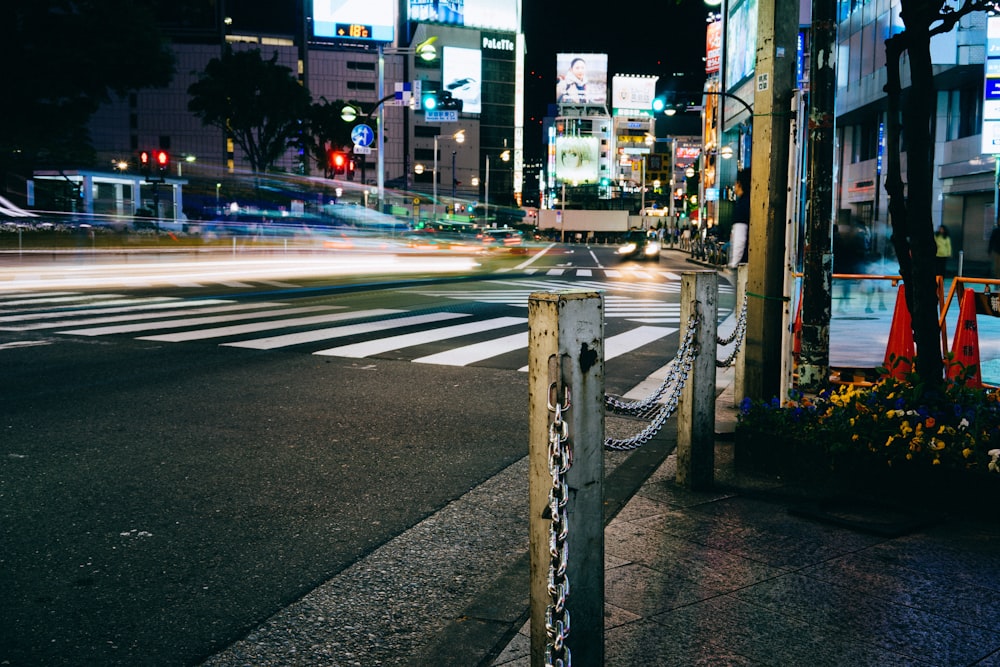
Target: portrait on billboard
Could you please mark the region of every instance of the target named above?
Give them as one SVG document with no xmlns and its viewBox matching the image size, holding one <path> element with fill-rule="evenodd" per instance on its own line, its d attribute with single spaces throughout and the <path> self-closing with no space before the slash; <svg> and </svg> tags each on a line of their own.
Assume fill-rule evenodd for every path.
<svg viewBox="0 0 1000 667">
<path fill-rule="evenodd" d="M 556 137 L 555 146 L 555 170 L 557 179 L 578 184 L 598 182 L 599 155 L 599 142 L 597 137 L 564 137 Z"/>
<path fill-rule="evenodd" d="M 556 101 L 561 104 L 604 104 L 607 96 L 607 54 L 576 54 L 557 54 L 556 59 L 557 74 L 556 93 Z"/>
<path fill-rule="evenodd" d="M 472 49 L 453 47 L 444 47 L 442 55 L 442 86 L 454 99 L 461 100 L 463 113 L 482 113 L 481 92 L 481 52 L 477 49 Z"/>
</svg>

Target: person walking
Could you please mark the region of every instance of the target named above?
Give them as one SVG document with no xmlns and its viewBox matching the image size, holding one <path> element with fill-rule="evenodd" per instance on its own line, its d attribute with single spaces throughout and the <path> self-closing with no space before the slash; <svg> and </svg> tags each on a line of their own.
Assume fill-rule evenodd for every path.
<svg viewBox="0 0 1000 667">
<path fill-rule="evenodd" d="M 947 263 L 951 256 L 952 252 L 951 240 L 947 229 L 944 225 L 940 225 L 935 235 L 936 252 L 935 261 L 935 267 L 936 275 L 944 277 Z"/>
<path fill-rule="evenodd" d="M 734 190 L 737 198 L 734 209 L 732 227 L 730 233 L 730 257 L 728 266 L 735 269 L 739 264 L 748 262 L 748 239 L 750 215 L 749 187 L 750 183 L 749 171 L 741 170 L 737 174 Z"/>
<path fill-rule="evenodd" d="M 988 244 L 988 252 L 992 260 L 992 277 L 1000 280 L 1000 227 L 995 227 L 990 237 Z"/>
</svg>

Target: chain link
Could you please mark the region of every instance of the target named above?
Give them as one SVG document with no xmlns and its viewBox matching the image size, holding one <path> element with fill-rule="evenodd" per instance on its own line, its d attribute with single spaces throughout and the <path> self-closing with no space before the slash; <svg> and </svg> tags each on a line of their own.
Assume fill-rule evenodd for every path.
<svg viewBox="0 0 1000 667">
<path fill-rule="evenodd" d="M 736 341 L 736 345 L 727 358 L 723 360 L 716 359 L 716 367 L 721 368 L 727 368 L 733 365 L 738 354 L 743 344 L 747 326 L 747 294 L 744 295 L 742 306 L 738 318 L 736 326 L 731 334 L 728 338 L 724 339 L 717 337 L 717 345 L 724 346 Z"/>
<path fill-rule="evenodd" d="M 548 640 L 545 653 L 546 667 L 571 667 L 570 648 L 565 644 L 570 631 L 570 616 L 566 603 L 570 588 L 566 573 L 569 555 L 568 536 L 568 505 L 569 493 L 566 475 L 572 464 L 572 447 L 567 444 L 569 436 L 569 427 L 562 414 L 569 409 L 571 404 L 569 387 L 565 388 L 564 403 L 556 401 L 557 385 L 553 383 L 549 386 L 548 409 L 555 414 L 549 427 L 548 469 L 552 478 L 552 484 L 549 494 L 549 508 L 551 517 L 549 541 L 549 551 L 550 559 L 547 588 L 551 601 L 547 607 L 545 617 L 546 632 Z"/>
<path fill-rule="evenodd" d="M 606 438 L 604 444 L 605 450 L 624 451 L 635 449 L 652 439 L 661 429 L 666 420 L 676 411 L 682 391 L 690 374 L 691 368 L 698 352 L 695 337 L 697 326 L 700 322 L 700 316 L 695 313 L 689 319 L 685 337 L 681 344 L 664 381 L 650 397 L 639 401 L 629 402 L 606 395 L 606 405 L 618 412 L 652 417 L 650 424 L 637 434 L 625 439 Z M 666 400 L 662 403 L 658 402 L 666 393 Z M 672 389 L 667 395 L 667 388 L 672 385 Z"/>
<path fill-rule="evenodd" d="M 660 386 L 645 398 L 634 401 L 627 401 L 612 395 L 605 395 L 605 405 L 617 414 L 627 414 L 641 416 L 647 416 L 659 410 L 660 400 L 667 391 L 668 387 L 676 381 L 680 367 L 677 361 L 686 357 L 690 348 L 694 345 L 696 326 L 699 320 L 698 315 L 692 315 L 689 319 L 684 338 L 681 342 L 674 360 L 670 364 L 666 375 Z"/>
</svg>

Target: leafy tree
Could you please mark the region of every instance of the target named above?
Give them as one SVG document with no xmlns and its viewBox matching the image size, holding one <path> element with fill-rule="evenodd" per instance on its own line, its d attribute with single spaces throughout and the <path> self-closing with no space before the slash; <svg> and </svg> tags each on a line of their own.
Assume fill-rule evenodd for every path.
<svg viewBox="0 0 1000 667">
<path fill-rule="evenodd" d="M 351 133 L 354 123 L 347 122 L 342 117 L 342 111 L 347 106 L 361 107 L 356 103 L 340 101 L 330 102 L 324 97 L 320 97 L 320 102 L 312 104 L 309 113 L 309 133 L 303 147 L 308 155 L 313 158 L 317 167 L 323 171 L 325 175 L 329 175 L 328 152 L 332 150 L 346 150 L 352 146 Z"/>
<path fill-rule="evenodd" d="M 167 86 L 173 75 L 174 59 L 155 24 L 149 0 L 10 0 L 4 4 L 3 38 L 0 42 L 0 77 L 4 90 L 4 104 L 0 105 L 0 173 L 28 175 L 39 166 L 65 167 L 93 165 L 94 153 L 86 125 L 94 112 L 114 94 L 122 95 L 136 89 Z"/>
<path fill-rule="evenodd" d="M 944 367 L 940 346 L 934 261 L 935 252 L 932 192 L 934 145 L 932 134 L 935 110 L 935 98 L 930 43 L 932 36 L 950 32 L 962 17 L 973 12 L 991 10 L 995 3 L 982 0 L 960 0 L 958 7 L 951 7 L 942 0 L 901 0 L 901 17 L 906 29 L 886 40 L 887 68 L 886 180 L 885 184 L 892 227 L 892 239 L 906 291 L 907 303 L 911 314 L 914 340 L 917 350 L 914 370 L 925 383 L 936 384 L 942 382 Z M 899 138 L 904 127 L 907 141 L 907 182 L 905 189 L 901 174 Z M 901 62 L 904 52 L 908 57 L 911 85 L 905 92 L 901 85 Z"/>
<path fill-rule="evenodd" d="M 300 85 L 288 67 L 277 64 L 277 52 L 268 61 L 263 60 L 259 49 L 234 52 L 228 44 L 223 55 L 210 61 L 200 79 L 188 88 L 191 99 L 187 108 L 202 120 L 203 125 L 217 127 L 230 135 L 241 148 L 249 161 L 251 170 L 256 173 L 269 171 L 287 149 L 300 141 L 299 137 L 309 113 L 311 97 L 307 89 Z"/>
</svg>

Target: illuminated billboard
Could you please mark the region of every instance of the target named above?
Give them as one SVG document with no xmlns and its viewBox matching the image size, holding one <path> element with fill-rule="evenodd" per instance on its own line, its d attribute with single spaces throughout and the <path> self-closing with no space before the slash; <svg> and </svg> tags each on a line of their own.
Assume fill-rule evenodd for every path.
<svg viewBox="0 0 1000 667">
<path fill-rule="evenodd" d="M 757 0 L 743 0 L 732 7 L 726 25 L 726 81 L 725 90 L 731 90 L 737 87 L 742 81 L 751 76 L 754 71 L 756 62 L 757 37 L 756 33 L 757 19 Z"/>
<path fill-rule="evenodd" d="M 570 53 L 556 55 L 557 82 L 556 87 L 556 101 L 561 104 L 602 104 L 606 102 L 607 94 L 607 70 L 608 58 L 607 54 L 595 54 Z"/>
<path fill-rule="evenodd" d="M 481 113 L 482 109 L 481 94 L 481 66 L 482 56 L 480 50 L 445 46 L 442 52 L 442 86 L 443 90 L 451 93 L 452 97 L 463 102 L 462 109 L 463 113 Z"/>
<path fill-rule="evenodd" d="M 395 0 L 312 0 L 313 36 L 318 39 L 329 40 L 348 40 L 368 42 L 392 42 L 394 38 L 395 15 L 394 10 Z"/>
<path fill-rule="evenodd" d="M 989 155 L 1000 154 L 1000 17 L 990 15 L 987 19 L 986 42 L 986 61 L 984 67 L 984 97 L 981 136 L 981 153 Z"/>
<path fill-rule="evenodd" d="M 519 0 L 408 0 L 407 4 L 408 20 L 414 22 L 442 23 L 470 27 L 520 32 L 517 9 Z"/>
<path fill-rule="evenodd" d="M 561 136 L 555 138 L 555 173 L 558 180 L 574 184 L 597 183 L 599 166 L 599 141 L 597 137 L 579 137 Z"/>
<path fill-rule="evenodd" d="M 656 94 L 655 90 L 658 77 L 654 76 L 631 76 L 615 75 L 612 79 L 612 106 L 615 111 L 652 112 L 653 104 Z"/>
</svg>

